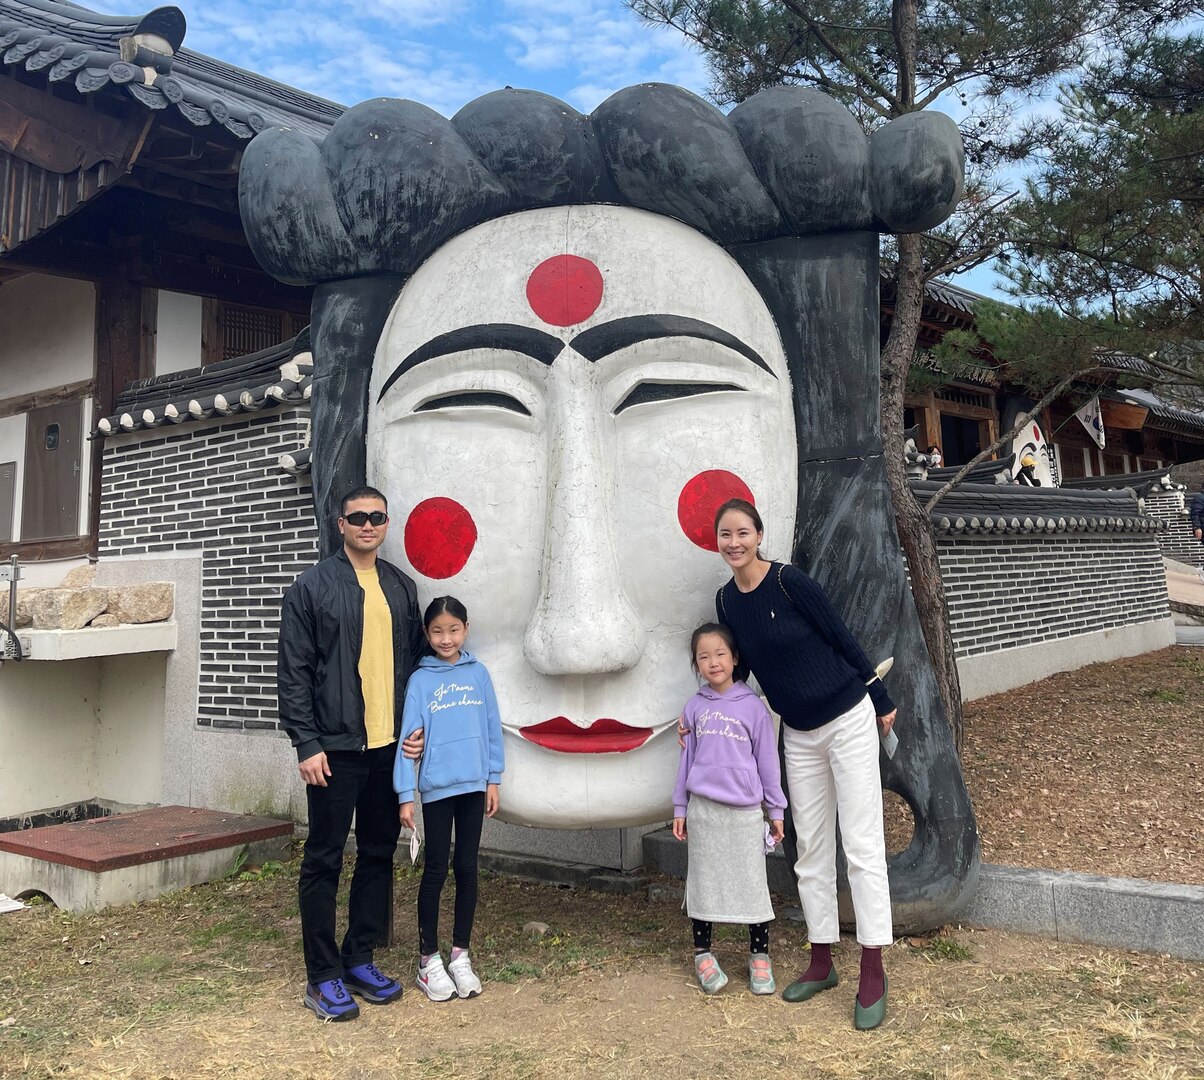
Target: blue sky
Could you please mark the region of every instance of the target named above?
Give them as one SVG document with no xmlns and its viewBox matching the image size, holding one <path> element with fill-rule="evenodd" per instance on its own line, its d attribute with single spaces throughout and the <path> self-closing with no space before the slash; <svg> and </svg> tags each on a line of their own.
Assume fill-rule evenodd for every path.
<svg viewBox="0 0 1204 1080">
<path fill-rule="evenodd" d="M 615 90 L 644 81 L 672 82 L 705 96 L 709 81 L 704 58 L 673 30 L 644 25 L 618 0 L 378 0 L 372 4 L 352 4 L 341 0 L 174 0 L 184 11 L 189 23 L 186 46 L 348 106 L 374 96 L 413 98 L 449 116 L 473 98 L 508 85 L 544 91 L 588 113 Z M 993 294 L 994 273 L 982 269 L 958 279 L 965 288 Z M 81 0 L 86 5 L 121 15 L 132 10 L 128 0 Z"/>
<path fill-rule="evenodd" d="M 644 26 L 617 0 L 384 0 L 358 5 L 332 0 L 177 0 L 189 21 L 186 45 L 347 105 L 375 96 L 411 97 L 449 116 L 474 97 L 506 85 L 543 90 L 588 113 L 613 91 L 640 81 L 668 81 L 704 93 L 707 81 L 704 61 L 676 32 Z M 128 0 L 119 0 L 115 7 L 128 7 Z"/>
</svg>

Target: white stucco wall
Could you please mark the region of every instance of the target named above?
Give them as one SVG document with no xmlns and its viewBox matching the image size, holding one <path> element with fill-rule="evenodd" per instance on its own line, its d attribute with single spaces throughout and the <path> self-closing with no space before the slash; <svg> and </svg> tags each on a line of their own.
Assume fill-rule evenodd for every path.
<svg viewBox="0 0 1204 1080">
<path fill-rule="evenodd" d="M 95 794 L 98 798 L 125 804 L 158 803 L 161 797 L 166 673 L 166 653 L 107 657 L 104 661 L 98 709 L 95 751 Z"/>
<path fill-rule="evenodd" d="M 155 356 L 155 374 L 160 375 L 201 366 L 202 302 L 201 297 L 160 290 L 158 296 L 158 314 Z"/>
<path fill-rule="evenodd" d="M 7 817 L 99 798 L 126 805 L 159 802 L 161 794 L 163 725 L 166 661 L 163 653 L 66 661 L 5 662 L 0 669 L 0 817 Z"/>
<path fill-rule="evenodd" d="M 0 818 L 85 800 L 95 796 L 95 750 L 97 731 L 96 708 L 100 697 L 102 662 L 95 659 L 59 663 L 7 662 L 0 669 Z"/>
<path fill-rule="evenodd" d="M 38 274 L 28 274 L 0 285 L 0 398 L 23 395 L 90 378 L 93 374 L 95 349 L 94 330 L 95 292 L 91 282 Z"/>
</svg>

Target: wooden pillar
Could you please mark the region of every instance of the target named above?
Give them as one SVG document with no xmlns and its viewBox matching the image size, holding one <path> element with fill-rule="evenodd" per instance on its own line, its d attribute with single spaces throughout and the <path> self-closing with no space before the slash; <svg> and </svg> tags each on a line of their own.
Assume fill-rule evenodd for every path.
<svg viewBox="0 0 1204 1080">
<path fill-rule="evenodd" d="M 941 447 L 941 435 L 940 414 L 936 403 L 935 392 L 931 391 L 924 396 L 924 402 L 922 414 L 923 420 L 921 434 L 920 450 L 926 452 L 928 448 L 933 445 Z"/>
<path fill-rule="evenodd" d="M 93 426 L 98 419 L 113 413 L 118 395 L 132 381 L 140 377 L 144 347 L 141 287 L 130 282 L 127 275 L 120 272 L 96 282 L 95 328 L 96 332 Z M 101 473 L 103 440 L 93 440 L 88 528 L 92 553 L 96 555 L 99 534 Z"/>
</svg>

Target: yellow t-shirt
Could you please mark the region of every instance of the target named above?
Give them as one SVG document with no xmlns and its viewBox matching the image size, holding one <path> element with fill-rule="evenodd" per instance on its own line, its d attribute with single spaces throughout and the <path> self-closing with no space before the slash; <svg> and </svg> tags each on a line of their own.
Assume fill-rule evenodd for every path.
<svg viewBox="0 0 1204 1080">
<path fill-rule="evenodd" d="M 365 728 L 368 749 L 384 746 L 394 741 L 394 666 L 391 613 L 379 581 L 377 568 L 356 571 L 358 581 L 364 592 L 364 608 L 361 650 L 358 665 L 365 707 Z"/>
</svg>

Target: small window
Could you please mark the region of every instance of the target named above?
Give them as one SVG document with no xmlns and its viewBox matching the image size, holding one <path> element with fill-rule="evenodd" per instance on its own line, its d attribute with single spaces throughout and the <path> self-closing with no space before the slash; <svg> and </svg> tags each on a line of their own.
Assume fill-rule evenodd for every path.
<svg viewBox="0 0 1204 1080">
<path fill-rule="evenodd" d="M 59 447 L 61 439 L 61 429 L 58 423 L 47 424 L 44 430 L 44 449 L 48 451 L 56 451 Z"/>
<path fill-rule="evenodd" d="M 206 297 L 203 308 L 202 361 L 205 365 L 254 353 L 274 346 L 294 336 L 309 321 L 306 317 L 283 311 L 229 303 Z"/>
</svg>

